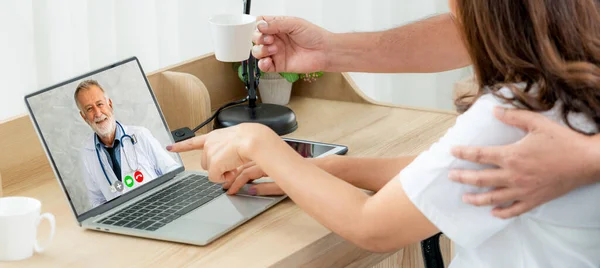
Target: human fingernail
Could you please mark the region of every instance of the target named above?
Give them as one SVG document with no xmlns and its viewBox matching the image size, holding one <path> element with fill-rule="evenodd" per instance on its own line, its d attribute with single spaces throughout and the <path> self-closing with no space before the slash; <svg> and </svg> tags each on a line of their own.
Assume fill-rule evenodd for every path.
<svg viewBox="0 0 600 268">
<path fill-rule="evenodd" d="M 165 148 L 169 151 L 171 151 L 173 147 L 172 145 L 169 145 Z"/>
<path fill-rule="evenodd" d="M 471 203 L 472 201 L 472 197 L 469 195 L 465 194 L 464 196 L 463 194 L 462 201 L 465 203 Z"/>
<path fill-rule="evenodd" d="M 253 53 L 260 53 L 263 46 L 264 45 L 257 45 L 253 46 L 252 51 L 253 49 Z"/>
<path fill-rule="evenodd" d="M 264 30 L 268 29 L 268 24 L 266 23 L 262 23 L 258 24 L 257 28 L 260 30 Z"/>
<path fill-rule="evenodd" d="M 271 67 L 271 63 L 270 58 L 264 58 L 266 59 L 261 59 L 259 62 L 259 66 L 261 70 L 265 71 L 269 69 Z"/>
<path fill-rule="evenodd" d="M 277 51 L 277 47 L 273 46 L 269 46 L 267 49 L 269 53 L 276 53 Z"/>
<path fill-rule="evenodd" d="M 257 195 L 257 189 L 254 187 L 250 187 L 248 190 L 248 194 L 253 196 Z"/>
<path fill-rule="evenodd" d="M 271 37 L 268 36 L 264 36 L 263 39 L 264 42 L 269 42 L 269 38 Z"/>
</svg>

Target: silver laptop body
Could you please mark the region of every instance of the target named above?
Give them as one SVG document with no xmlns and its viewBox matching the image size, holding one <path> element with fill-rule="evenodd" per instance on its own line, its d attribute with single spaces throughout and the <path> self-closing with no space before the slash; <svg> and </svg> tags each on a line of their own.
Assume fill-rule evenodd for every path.
<svg viewBox="0 0 600 268">
<path fill-rule="evenodd" d="M 286 196 L 270 197 L 261 197 L 249 196 L 244 194 L 247 187 L 240 194 L 232 196 L 223 193 L 213 199 L 155 230 L 137 229 L 135 225 L 131 228 L 104 224 L 100 220 L 108 219 L 112 216 L 126 211 L 130 207 L 134 207 L 143 200 L 172 185 L 191 175 L 199 175 L 206 178 L 207 174 L 202 172 L 183 171 L 179 173 L 172 179 L 155 187 L 139 196 L 105 212 L 89 218 L 80 223 L 82 227 L 95 230 L 156 239 L 199 245 L 205 245 L 209 243 L 264 211 L 286 198 Z"/>
</svg>

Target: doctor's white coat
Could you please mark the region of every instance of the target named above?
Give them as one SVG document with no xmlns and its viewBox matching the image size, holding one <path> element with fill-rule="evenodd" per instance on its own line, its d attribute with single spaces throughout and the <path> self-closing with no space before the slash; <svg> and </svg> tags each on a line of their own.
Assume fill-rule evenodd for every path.
<svg viewBox="0 0 600 268">
<path fill-rule="evenodd" d="M 121 177 L 124 181 L 126 176 L 134 177 L 132 168 L 136 168 L 143 173 L 144 178 L 141 183 L 134 181 L 134 185 L 130 188 L 125 186 L 123 192 L 112 192 L 109 184 L 102 170 L 95 147 L 94 133 L 87 139 L 81 152 L 81 175 L 86 185 L 88 198 L 93 208 L 113 199 L 146 183 L 181 166 L 181 164 L 177 163 L 154 137 L 149 130 L 143 127 L 131 126 L 123 125 L 123 128 L 128 135 L 136 137 L 137 143 L 132 146 L 128 139 L 124 139 L 124 148 L 122 147 L 120 152 Z M 99 154 L 108 178 L 112 184 L 118 180 L 108 160 L 107 154 L 102 150 L 98 150 Z M 133 155 L 134 151 L 137 158 L 138 165 L 131 163 L 132 167 L 130 168 L 127 162 L 126 153 L 129 157 L 129 161 L 137 159 Z"/>
</svg>

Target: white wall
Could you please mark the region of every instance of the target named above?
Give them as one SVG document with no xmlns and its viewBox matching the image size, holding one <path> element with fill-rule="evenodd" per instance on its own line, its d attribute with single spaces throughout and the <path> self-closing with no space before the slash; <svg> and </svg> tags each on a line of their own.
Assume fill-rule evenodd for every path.
<svg viewBox="0 0 600 268">
<path fill-rule="evenodd" d="M 133 55 L 138 56 L 146 72 L 183 61 L 212 51 L 212 43 L 209 36 L 207 20 L 212 14 L 242 12 L 242 0 L 35 0 L 31 1 L 8 0 L 0 2 L 0 78 L 3 86 L 0 90 L 0 121 L 26 113 L 22 99 L 24 95 L 77 75 Z M 302 17 L 335 32 L 372 31 L 392 28 L 430 15 L 447 11 L 447 0 L 294 0 L 253 0 L 252 11 L 253 15 L 289 15 Z M 452 83 L 466 74 L 465 69 L 441 74 L 351 74 L 366 94 L 378 100 L 389 101 L 399 104 L 446 109 L 452 109 L 450 98 Z"/>
</svg>

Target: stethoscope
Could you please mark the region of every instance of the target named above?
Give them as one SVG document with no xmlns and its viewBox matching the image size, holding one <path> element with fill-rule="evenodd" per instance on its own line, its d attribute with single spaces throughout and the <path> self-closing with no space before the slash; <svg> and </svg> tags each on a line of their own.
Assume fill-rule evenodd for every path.
<svg viewBox="0 0 600 268">
<path fill-rule="evenodd" d="M 135 134 L 129 135 L 127 134 L 122 126 L 119 122 L 115 122 L 121 130 L 123 134 L 119 139 L 121 148 L 122 148 L 125 159 L 129 168 L 133 171 L 137 171 L 139 167 L 139 163 L 137 157 L 137 153 L 135 145 L 137 144 L 137 140 Z M 116 191 L 122 192 L 124 188 L 121 181 L 117 181 L 113 184 L 108 177 L 106 170 L 100 157 L 99 151 L 96 145 L 98 143 L 96 134 L 94 136 L 94 145 L 96 152 L 98 160 L 104 175 L 107 181 L 110 186 L 111 192 L 118 192 Z M 129 139 L 132 145 L 135 158 L 135 161 L 131 161 L 125 147 L 124 139 Z M 132 165 L 132 162 L 136 164 L 135 169 Z"/>
</svg>

